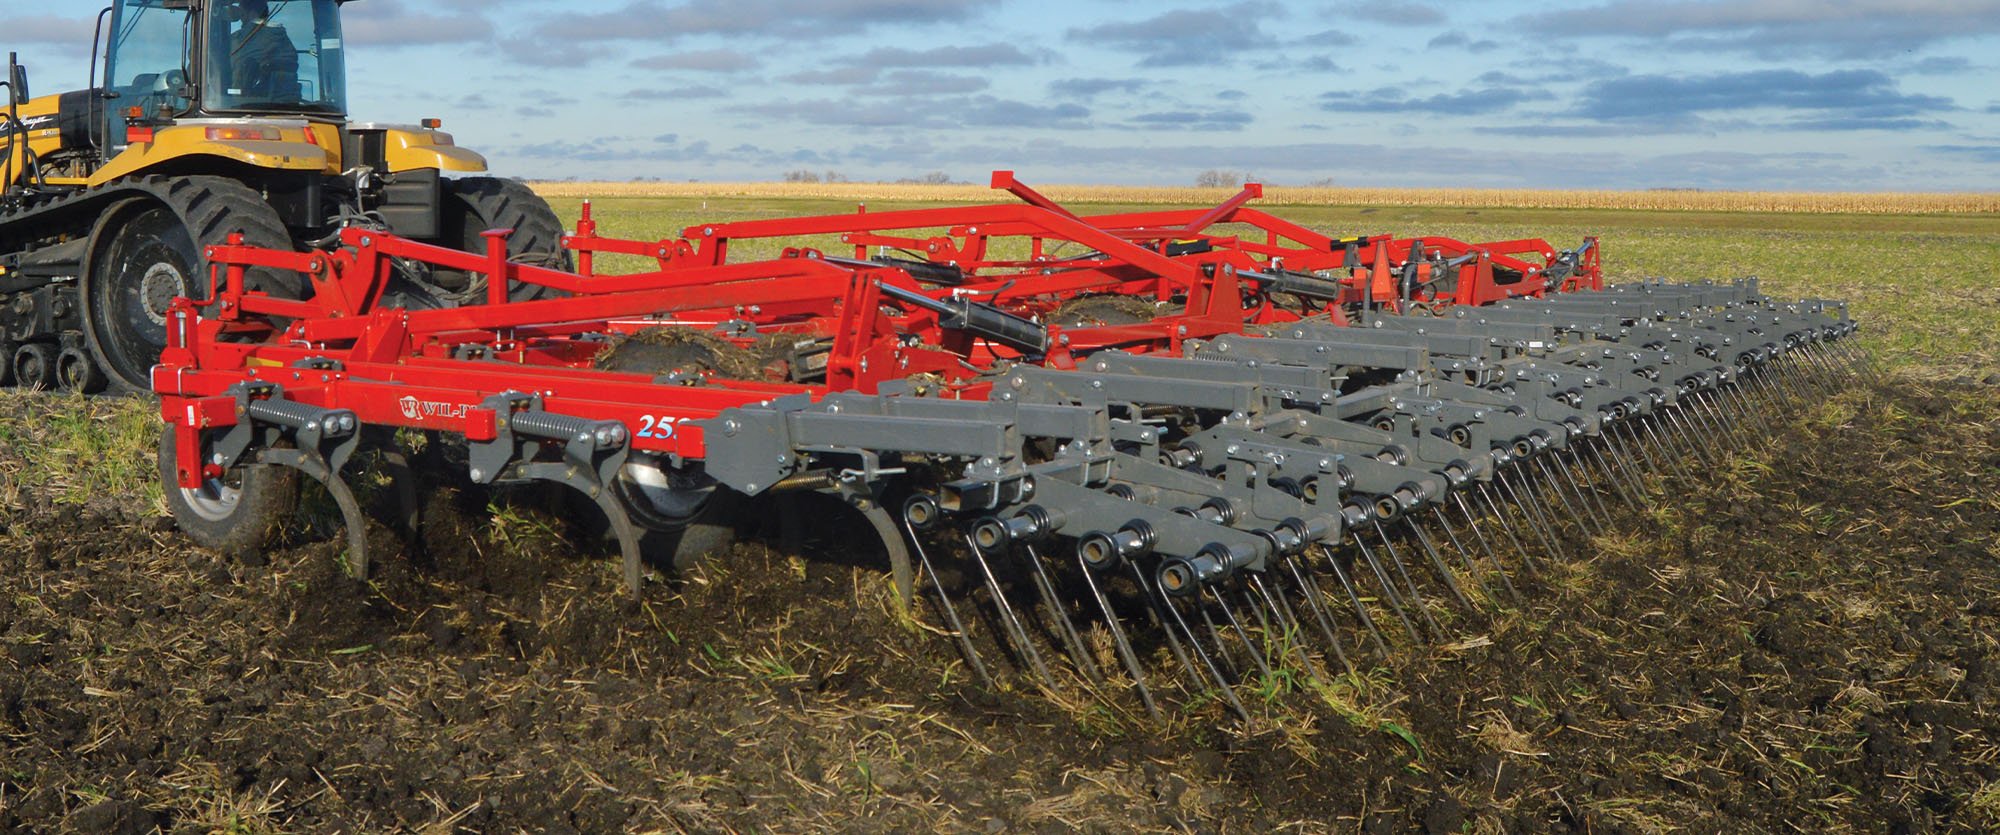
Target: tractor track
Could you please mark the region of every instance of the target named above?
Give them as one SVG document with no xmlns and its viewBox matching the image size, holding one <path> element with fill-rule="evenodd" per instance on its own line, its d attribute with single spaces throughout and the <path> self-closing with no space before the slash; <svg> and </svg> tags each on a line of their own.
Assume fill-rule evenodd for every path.
<svg viewBox="0 0 2000 835">
<path fill-rule="evenodd" d="M 11 495 L 0 516 L 0 830 L 140 831 L 218 826 L 233 814 L 244 830 L 459 830 L 1124 831 L 1696 831 L 1983 831 L 2000 823 L 2000 509 L 2000 408 L 1991 389 L 1897 379 L 1848 392 L 1777 428 L 1755 453 L 1642 516 L 1626 513 L 1590 557 L 1534 578 L 1527 609 L 1499 617 L 1485 637 L 1414 654 L 1334 710 L 1293 692 L 1270 703 L 1270 722 L 1241 735 L 1193 720 L 1157 728 L 1073 693 L 987 692 L 972 684 L 949 641 L 895 617 L 885 572 L 845 550 L 846 531 L 811 531 L 804 560 L 748 543 L 696 578 L 624 603 L 613 560 L 565 547 L 552 519 L 524 509 L 489 518 L 486 497 L 440 484 L 426 490 L 434 514 L 421 553 L 385 553 L 369 586 L 343 579 L 327 534 L 307 532 L 265 560 L 229 561 L 195 549 L 137 498 L 111 491 L 80 499 L 57 474 L 24 471 L 53 397 L 0 393 L 0 469 Z"/>
</svg>

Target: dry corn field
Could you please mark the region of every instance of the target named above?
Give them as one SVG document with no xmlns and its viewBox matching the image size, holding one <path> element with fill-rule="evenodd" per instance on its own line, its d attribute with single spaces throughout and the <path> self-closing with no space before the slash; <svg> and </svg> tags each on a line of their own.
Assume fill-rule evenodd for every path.
<svg viewBox="0 0 2000 835">
<path fill-rule="evenodd" d="M 1824 214 L 2000 214 L 2000 193 L 1875 193 L 1654 190 L 1645 191 L 1267 186 L 1261 205 L 1320 205 L 1347 206 L 1753 212 Z M 915 202 L 992 202 L 996 192 L 979 184 L 802 183 L 534 182 L 535 191 L 552 200 L 613 197 L 692 198 L 761 198 Z M 1095 203 L 1199 205 L 1220 202 L 1234 189 L 1157 186 L 1053 185 L 1037 189 L 1061 203 Z"/>
</svg>

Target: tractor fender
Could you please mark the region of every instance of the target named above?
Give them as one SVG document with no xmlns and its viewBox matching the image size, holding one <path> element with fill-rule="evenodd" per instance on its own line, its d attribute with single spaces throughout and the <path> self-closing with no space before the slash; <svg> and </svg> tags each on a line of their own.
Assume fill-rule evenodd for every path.
<svg viewBox="0 0 2000 835">
<path fill-rule="evenodd" d="M 242 141 L 209 139 L 203 127 L 197 125 L 160 128 L 151 142 L 133 144 L 92 175 L 92 185 L 132 176 L 163 166 L 204 157 L 234 162 L 259 169 L 279 171 L 322 172 L 335 163 L 324 147 L 304 141 Z M 195 170 L 218 170 L 214 164 L 197 164 Z"/>
<path fill-rule="evenodd" d="M 457 146 L 451 134 L 430 128 L 418 126 L 362 124 L 349 127 L 352 132 L 380 132 L 385 164 L 391 173 L 417 170 L 434 169 L 447 172 L 478 173 L 488 171 L 487 160 L 482 154 Z"/>
</svg>

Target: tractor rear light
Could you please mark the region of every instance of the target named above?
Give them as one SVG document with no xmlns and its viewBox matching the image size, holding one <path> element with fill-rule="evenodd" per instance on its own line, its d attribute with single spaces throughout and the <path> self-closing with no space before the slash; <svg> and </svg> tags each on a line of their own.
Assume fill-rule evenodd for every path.
<svg viewBox="0 0 2000 835">
<path fill-rule="evenodd" d="M 279 141 L 282 136 L 276 128 L 254 127 L 212 127 L 206 128 L 206 138 L 211 141 Z"/>
<path fill-rule="evenodd" d="M 138 125 L 127 125 L 126 140 L 127 144 L 152 143 L 155 138 L 155 130 L 152 126 Z"/>
</svg>

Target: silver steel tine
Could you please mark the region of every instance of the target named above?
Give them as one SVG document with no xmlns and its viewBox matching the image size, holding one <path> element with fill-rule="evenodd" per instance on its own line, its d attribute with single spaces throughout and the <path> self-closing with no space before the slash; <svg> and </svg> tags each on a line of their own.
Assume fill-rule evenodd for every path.
<svg viewBox="0 0 2000 835">
<path fill-rule="evenodd" d="M 1016 650 L 1029 664 L 1043 684 L 1053 689 L 1054 681 L 1011 604 L 1006 598 L 989 563 L 971 535 L 967 533 L 964 537 L 967 546 L 979 566 L 994 604 L 1012 641 L 1018 645 Z"/>
<path fill-rule="evenodd" d="M 1058 594 L 1037 551 L 1031 543 L 1023 543 L 1023 551 L 1034 569 L 1034 578 L 1045 607 L 1051 610 L 1051 617 L 1057 627 L 1057 633 L 1080 670 L 1092 682 L 1101 686 L 1106 682 L 1101 671 L 1086 649 L 1063 601 Z"/>
<path fill-rule="evenodd" d="M 1617 465 L 1613 459 L 1616 451 L 1612 449 L 1613 441 L 1609 434 L 1610 430 L 1606 429 L 1593 443 L 1586 444 L 1585 449 L 1594 460 L 1597 471 L 1612 487 L 1612 495 L 1625 503 L 1628 508 L 1635 510 L 1639 508 L 1640 503 L 1626 482 L 1627 476 Z"/>
<path fill-rule="evenodd" d="M 1398 575 L 1402 580 L 1408 595 L 1406 599 L 1430 628 L 1433 636 L 1442 639 L 1445 633 L 1430 613 L 1430 608 L 1413 579 L 1406 565 L 1390 541 L 1379 519 L 1370 521 Z"/>
<path fill-rule="evenodd" d="M 1495 480 L 1506 493 L 1528 527 L 1532 529 L 1541 540 L 1543 545 L 1548 548 L 1552 559 L 1558 561 L 1566 559 L 1566 555 L 1556 543 L 1553 533 L 1541 519 L 1537 505 L 1529 503 L 1515 488 L 1506 471 L 1497 472 Z"/>
<path fill-rule="evenodd" d="M 1450 525 L 1441 503 L 1433 503 L 1430 508 L 1434 520 L 1443 531 L 1455 551 L 1469 578 L 1480 587 L 1483 595 L 1489 603 L 1498 604 L 1499 600 L 1492 587 L 1486 580 L 1477 565 L 1473 554 L 1466 548 Z M 1416 534 L 1421 538 L 1427 540 L 1429 535 L 1420 530 Z"/>
<path fill-rule="evenodd" d="M 1221 673 L 1177 607 L 1150 584 L 1141 571 L 1136 573 L 1142 587 L 1180 631 L 1186 642 L 1187 646 L 1202 663 L 1202 667 L 1208 674 L 1208 679 L 1246 724 L 1250 721 L 1249 713 L 1236 695 L 1228 680 Z"/>
<path fill-rule="evenodd" d="M 1479 489 L 1480 495 L 1485 502 L 1489 513 L 1514 545 L 1526 568 L 1532 574 L 1538 572 L 1539 567 L 1535 559 L 1518 537 L 1511 522 L 1500 510 L 1499 506 L 1487 484 L 1480 484 Z"/>
<path fill-rule="evenodd" d="M 1146 609 L 1152 621 L 1168 639 L 1170 651 L 1190 676 L 1192 682 L 1198 683 L 1203 680 L 1202 674 L 1194 663 L 1175 625 L 1177 615 L 1171 617 L 1164 611 L 1168 608 L 1162 595 L 1157 594 L 1146 577 L 1143 569 L 1135 562 L 1128 562 L 1135 582 L 1147 604 Z M 1185 630 L 1185 623 L 1181 622 L 1180 629 Z M 1192 640 L 1191 632 L 1187 637 Z"/>
<path fill-rule="evenodd" d="M 1280 560 L 1299 589 L 1300 594 L 1327 644 L 1346 672 L 1351 675 L 1356 674 L 1356 669 L 1347 655 L 1321 599 L 1322 591 L 1310 574 L 1301 568 L 1299 560 L 1291 556 L 1283 556 Z"/>
<path fill-rule="evenodd" d="M 969 665 L 984 686 L 990 689 L 995 685 L 993 680 L 970 639 L 969 635 L 924 548 L 921 539 L 912 525 L 905 518 L 903 526 L 908 539 L 936 593 L 936 598 Z"/>
<path fill-rule="evenodd" d="M 1483 619 L 1485 615 L 1484 611 L 1472 602 L 1456 576 L 1454 568 L 1443 556 L 1430 536 L 1412 514 L 1403 520 L 1451 593 L 1469 612 Z M 1494 599 L 1493 592 L 1466 557 L 1460 550 L 1460 557 L 1468 570 L 1467 576 L 1480 587 L 1484 597 L 1489 601 Z M 1434 503 L 1432 509 L 1437 509 Z"/>
<path fill-rule="evenodd" d="M 1330 545 L 1322 543 L 1320 549 L 1349 598 L 1356 612 L 1358 620 L 1363 624 L 1377 650 L 1379 656 L 1385 663 L 1390 659 L 1385 640 L 1370 614 L 1347 572 L 1341 565 L 1338 556 Z"/>
<path fill-rule="evenodd" d="M 1539 475 L 1546 491 L 1556 496 L 1559 503 L 1567 513 L 1569 519 L 1587 536 L 1594 536 L 1598 533 L 1587 516 L 1572 504 L 1569 494 L 1564 490 L 1561 480 L 1548 463 L 1548 450 L 1531 455 L 1532 466 Z"/>
<path fill-rule="evenodd" d="M 1521 599 L 1508 574 L 1475 524 L 1472 529 L 1484 555 L 1488 558 L 1500 579 L 1502 587 L 1506 589 L 1510 601 L 1518 605 Z M 1473 569 L 1477 558 L 1464 544 L 1449 521 L 1449 516 L 1442 506 L 1433 508 L 1439 524 L 1467 564 L 1469 571 L 1476 577 L 1480 573 Z M 1482 580 L 1482 586 L 1491 600 L 1498 604 L 1498 599 L 1493 596 L 1490 586 Z M 1461 497 L 1454 493 L 1455 502 L 1463 512 L 1465 506 Z"/>
<path fill-rule="evenodd" d="M 1222 588 L 1209 588 L 1209 592 L 1214 595 L 1215 600 L 1224 617 L 1238 637 L 1261 676 L 1260 683 L 1271 681 L 1273 676 L 1259 642 L 1253 639 L 1230 603 Z M 1264 626 L 1265 640 L 1268 643 L 1270 626 L 1267 622 Z"/>
<path fill-rule="evenodd" d="M 1603 503 L 1596 484 L 1592 484 L 1590 489 L 1585 490 L 1578 473 L 1589 475 L 1587 468 L 1581 459 L 1579 449 L 1586 443 L 1585 439 L 1577 438 L 1572 440 L 1569 446 L 1555 457 L 1557 469 L 1564 473 L 1586 506 L 1586 511 L 1595 508 L 1600 534 L 1609 530 L 1612 524 L 1610 511 Z"/>
<path fill-rule="evenodd" d="M 1163 716 L 1151 691 L 1144 671 L 1117 614 L 1100 588 L 1092 571 L 1079 554 L 1077 562 L 1092 598 L 1097 604 L 1121 662 L 1132 679 L 1134 687 L 1151 718 L 1157 722 L 1163 720 Z"/>
<path fill-rule="evenodd" d="M 1377 578 L 1382 590 L 1381 599 L 1389 605 L 1392 611 L 1402 622 L 1412 639 L 1420 643 L 1425 640 L 1405 611 L 1398 591 L 1391 581 L 1388 574 L 1356 531 L 1351 534 L 1365 561 Z"/>
</svg>

